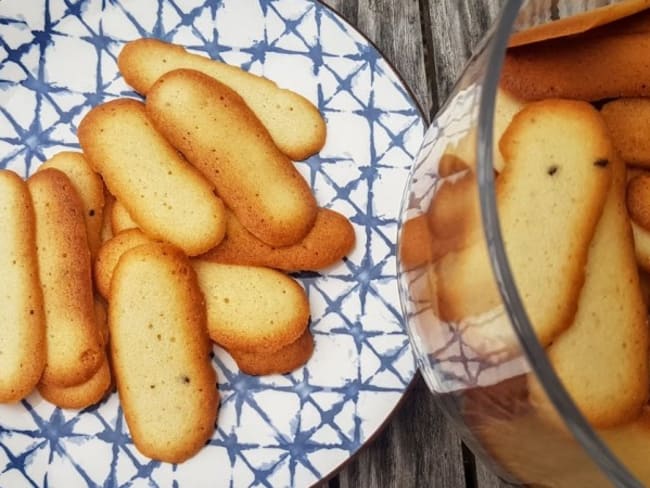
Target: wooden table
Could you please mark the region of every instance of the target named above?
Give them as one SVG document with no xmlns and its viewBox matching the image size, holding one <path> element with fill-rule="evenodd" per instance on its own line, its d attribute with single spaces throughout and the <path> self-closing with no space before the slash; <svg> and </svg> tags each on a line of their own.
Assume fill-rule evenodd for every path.
<svg viewBox="0 0 650 488">
<path fill-rule="evenodd" d="M 447 96 L 474 47 L 495 19 L 504 0 L 323 0 L 326 4 L 338 11 L 347 21 L 354 25 L 376 45 L 393 65 L 411 89 L 420 105 L 430 119 Z M 453 428 L 438 408 L 422 379 L 418 375 L 400 407 L 383 432 L 355 458 L 335 477 L 318 488 L 418 488 L 422 487 L 443 488 L 494 488 L 507 486 L 489 471 L 463 444 Z"/>
</svg>

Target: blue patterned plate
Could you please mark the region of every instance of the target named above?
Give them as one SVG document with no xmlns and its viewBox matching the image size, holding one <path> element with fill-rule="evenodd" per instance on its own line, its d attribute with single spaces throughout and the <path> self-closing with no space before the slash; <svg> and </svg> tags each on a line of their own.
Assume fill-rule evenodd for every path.
<svg viewBox="0 0 650 488">
<path fill-rule="evenodd" d="M 348 215 L 356 228 L 357 247 L 345 261 L 323 273 L 298 274 L 309 294 L 316 350 L 307 366 L 291 374 L 256 378 L 241 374 L 227 353 L 216 349 L 215 366 L 218 372 L 222 406 L 213 440 L 195 457 L 179 466 L 151 461 L 139 454 L 132 443 L 115 394 L 100 405 L 80 412 L 57 409 L 34 394 L 18 405 L 0 406 L 0 486 L 130 486 L 134 487 L 267 486 L 310 486 L 336 469 L 372 436 L 393 410 L 414 375 L 415 366 L 400 312 L 396 282 L 395 243 L 400 202 L 410 166 L 422 139 L 424 121 L 405 87 L 375 48 L 327 7 L 309 0 L 0 0 L 0 164 L 25 176 L 59 150 L 77 148 L 76 126 L 91 106 L 115 97 L 137 96 L 119 76 L 115 59 L 126 41 L 145 36 L 158 37 L 268 77 L 314 101 L 327 119 L 328 139 L 321 153 L 297 165 L 315 190 L 319 203 Z"/>
</svg>

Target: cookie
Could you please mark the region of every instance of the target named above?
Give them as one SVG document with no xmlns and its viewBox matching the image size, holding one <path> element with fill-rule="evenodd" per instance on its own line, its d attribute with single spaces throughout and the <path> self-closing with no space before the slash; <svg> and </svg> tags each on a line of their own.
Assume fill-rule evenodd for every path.
<svg viewBox="0 0 650 488">
<path fill-rule="evenodd" d="M 287 271 L 306 270 L 320 270 L 338 263 L 353 249 L 355 242 L 355 230 L 346 217 L 331 209 L 319 208 L 314 225 L 307 235 L 296 245 L 281 247 L 273 247 L 258 239 L 244 228 L 237 218 L 231 212 L 227 211 L 227 226 L 226 237 L 220 245 L 202 256 L 206 260 L 228 264 L 237 264 L 268 267 Z"/>
<path fill-rule="evenodd" d="M 650 316 L 650 273 L 643 269 L 639 268 L 638 273 L 639 271 L 639 280 L 641 292 L 646 308 Z"/>
<path fill-rule="evenodd" d="M 454 154 L 450 151 L 448 151 L 440 158 L 438 166 L 438 176 L 442 178 L 450 176 L 471 169 L 466 162 L 458 156 Z"/>
<path fill-rule="evenodd" d="M 630 218 L 637 224 L 646 230 L 650 230 L 650 174 L 641 174 L 632 178 L 627 185 L 627 193 L 626 200 Z"/>
<path fill-rule="evenodd" d="M 166 244 L 151 243 L 131 249 L 122 256 L 114 273 L 109 304 L 110 350 L 119 396 L 127 424 L 135 445 L 140 452 L 151 459 L 173 463 L 180 463 L 197 453 L 212 435 L 217 417 L 219 399 L 216 384 L 217 378 L 210 359 L 211 345 L 207 332 L 205 309 L 202 294 L 190 262 L 182 252 Z"/>
<path fill-rule="evenodd" d="M 126 81 L 143 95 L 148 95 L 151 88 L 157 79 L 170 71 L 181 68 L 197 70 L 219 81 L 237 92 L 260 120 L 267 130 L 278 148 L 292 160 L 302 160 L 318 152 L 324 146 L 326 135 L 326 125 L 317 108 L 309 101 L 297 93 L 279 87 L 272 81 L 246 72 L 238 68 L 191 53 L 179 46 L 152 39 L 139 39 L 126 44 L 118 57 L 118 66 Z"/>
<path fill-rule="evenodd" d="M 478 187 L 475 173 L 469 170 L 454 176 L 442 179 L 438 182 L 436 192 L 432 199 L 426 214 L 430 231 L 437 239 L 446 240 L 456 237 L 460 244 L 463 240 L 472 241 L 481 230 L 480 219 L 481 219 Z"/>
<path fill-rule="evenodd" d="M 622 158 L 629 164 L 650 168 L 650 143 L 647 136 L 650 132 L 650 99 L 642 98 L 623 98 L 606 103 L 602 108 L 601 112 L 610 131 L 614 145 Z"/>
<path fill-rule="evenodd" d="M 192 263 L 205 298 L 208 332 L 212 340 L 228 350 L 273 352 L 297 340 L 307 328 L 310 314 L 309 303 L 304 289 L 292 278 L 280 272 L 266 268 L 213 263 L 197 259 Z"/>
<path fill-rule="evenodd" d="M 496 182 L 497 204 L 502 234 L 511 270 L 535 332 L 543 345 L 547 345 L 572 323 L 584 279 L 589 245 L 600 217 L 611 181 L 610 161 L 614 154 L 605 125 L 599 113 L 586 102 L 562 100 L 548 100 L 527 105 L 514 119 L 501 140 L 501 150 L 508 163 Z M 439 301 L 441 318 L 448 321 L 458 321 L 483 314 L 502 305 L 484 240 L 479 240 L 460 251 L 448 254 L 437 264 Z M 515 339 L 508 321 L 493 321 L 475 331 L 487 340 L 492 337 L 512 343 Z"/>
<path fill-rule="evenodd" d="M 181 157 L 178 153 L 150 123 L 141 102 L 128 99 L 119 99 L 96 106 L 83 118 L 78 130 L 79 140 L 87 159 L 93 168 L 101 174 L 108 189 L 125 207 L 140 228 L 153 238 L 167 241 L 177 246 L 189 255 L 201 254 L 212 248 L 221 241 L 225 232 L 225 211 L 222 201 L 214 194 L 212 185 Z"/>
<path fill-rule="evenodd" d="M 650 95 L 650 85 L 647 81 L 650 77 L 650 67 L 646 54 L 650 48 L 650 32 L 626 35 L 596 36 L 579 36 L 563 39 L 552 40 L 511 49 L 507 52 L 502 70 L 501 83 L 502 88 L 516 96 L 528 100 L 537 100 L 551 98 L 564 98 L 591 101 L 622 97 L 641 97 Z"/>
<path fill-rule="evenodd" d="M 509 41 L 509 46 L 514 47 L 555 38 L 579 34 L 610 23 L 634 14 L 650 7 L 650 0 L 627 0 L 604 6 L 549 22 L 521 31 L 512 34 Z"/>
<path fill-rule="evenodd" d="M 643 486 L 650 486 L 650 465 L 647 460 L 650 453 L 650 408 L 646 406 L 638 417 L 631 422 L 612 429 L 599 429 L 597 433 L 613 453 Z"/>
<path fill-rule="evenodd" d="M 36 241 L 39 273 L 43 294 L 46 323 L 46 363 L 41 382 L 64 387 L 78 385 L 90 379 L 101 366 L 103 353 L 95 319 L 91 273 L 91 258 L 86 233 L 83 204 L 73 185 L 67 176 L 57 169 L 51 168 L 34 173 L 27 182 L 33 201 L 36 225 Z"/>
<path fill-rule="evenodd" d="M 114 196 L 112 195 L 105 189 L 104 193 L 105 203 L 103 215 L 102 224 L 100 235 L 101 242 L 102 244 L 109 240 L 113 237 L 112 224 L 112 219 L 113 207 L 116 201 Z"/>
<path fill-rule="evenodd" d="M 631 225 L 633 233 L 635 248 L 635 253 L 638 266 L 646 272 L 650 272 L 650 232 L 634 222 L 635 221 L 631 221 Z"/>
<path fill-rule="evenodd" d="M 111 217 L 111 226 L 112 234 L 116 235 L 123 231 L 131 229 L 139 229 L 138 225 L 132 218 L 128 211 L 122 203 L 116 200 L 112 206 Z"/>
<path fill-rule="evenodd" d="M 103 299 L 99 297 L 95 297 L 94 302 L 94 306 L 95 318 L 97 326 L 99 333 L 100 341 L 100 345 L 105 348 L 109 342 L 109 332 L 108 323 L 107 306 Z"/>
<path fill-rule="evenodd" d="M 259 239 L 272 246 L 287 246 L 300 242 L 312 227 L 317 213 L 316 201 L 307 183 L 290 160 L 278 150 L 266 129 L 238 94 L 223 84 L 198 71 L 176 70 L 162 76 L 148 92 L 146 104 L 148 114 L 154 124 L 171 143 L 214 184 L 219 195 L 246 228 Z"/>
<path fill-rule="evenodd" d="M 143 244 L 152 243 L 151 239 L 138 229 L 128 229 L 117 234 L 103 245 L 98 254 L 94 267 L 95 286 L 100 295 L 107 299 L 109 298 L 111 282 L 114 270 L 120 258 L 126 251 Z"/>
<path fill-rule="evenodd" d="M 472 432 L 479 440 L 481 446 L 502 470 L 507 470 L 501 476 L 519 486 L 552 487 L 607 487 L 613 485 L 587 454 L 582 446 L 567 429 L 563 420 L 549 420 L 547 415 L 532 408 L 520 415 L 496 417 L 483 415 L 472 427 Z M 650 452 L 650 413 L 646 407 L 641 416 L 632 422 L 610 429 L 597 429 L 596 434 L 615 455 L 641 482 L 640 486 L 647 486 L 650 482 L 650 466 L 646 459 Z"/>
<path fill-rule="evenodd" d="M 626 35 L 650 32 L 650 9 L 645 9 L 645 10 L 610 23 L 598 28 L 592 30 L 585 34 L 586 35 L 596 36 L 611 35 Z"/>
<path fill-rule="evenodd" d="M 314 348 L 314 342 L 313 337 L 308 328 L 300 337 L 295 341 L 273 352 L 262 351 L 258 352 L 239 351 L 231 350 L 229 352 L 242 372 L 254 376 L 277 374 L 287 374 L 306 364 L 313 352 Z"/>
<path fill-rule="evenodd" d="M 400 254 L 400 265 L 407 270 L 413 269 L 428 263 L 435 263 L 449 253 L 458 251 L 466 245 L 466 240 L 463 235 L 459 235 L 443 238 L 435 236 L 431 231 L 428 222 L 428 215 L 422 214 L 405 221 L 401 228 L 399 244 Z"/>
<path fill-rule="evenodd" d="M 0 295 L 0 403 L 9 403 L 16 402 L 27 396 L 34 388 L 39 380 L 45 365 L 45 318 L 36 251 L 36 228 L 34 211 L 29 193 L 25 184 L 19 176 L 7 170 L 0 170 L 0 288 L 4 291 Z"/>
<path fill-rule="evenodd" d="M 493 124 L 493 167 L 497 173 L 502 172 L 505 162 L 499 147 L 499 141 L 515 115 L 524 107 L 525 101 L 518 98 L 511 93 L 498 88 L 495 97 L 495 102 Z M 450 170 L 455 166 L 461 169 L 463 163 L 470 168 L 476 170 L 478 130 L 473 126 L 462 138 L 447 147 L 444 155 L 439 166 L 439 173 L 441 177 L 453 174 Z M 455 161 L 448 157 L 455 157 L 461 161 Z"/>
<path fill-rule="evenodd" d="M 109 378 L 110 382 L 108 389 L 109 393 L 115 391 L 115 385 L 114 378 L 112 374 L 112 369 L 111 358 L 109 353 L 110 339 L 110 333 L 108 321 L 108 304 L 101 296 L 95 296 L 95 315 L 97 324 L 100 334 L 101 344 L 106 353 L 105 356 L 108 366 L 110 374 Z M 94 379 L 99 383 L 99 379 L 96 374 L 90 381 Z M 105 374 L 98 371 L 98 374 Z"/>
<path fill-rule="evenodd" d="M 101 244 L 101 228 L 103 223 L 104 199 L 104 186 L 100 176 L 94 172 L 81 153 L 65 151 L 57 154 L 41 165 L 39 169 L 56 168 L 67 175 L 82 201 L 88 241 L 92 257 L 95 257 Z"/>
<path fill-rule="evenodd" d="M 110 392 L 112 383 L 109 362 L 104 354 L 103 360 L 100 367 L 92 377 L 79 385 L 68 387 L 63 387 L 41 383 L 38 388 L 38 390 L 42 397 L 58 407 L 65 409 L 74 409 L 79 410 L 99 403 Z"/>
<path fill-rule="evenodd" d="M 399 248 L 400 266 L 408 270 L 416 268 L 434 260 L 433 256 L 432 245 L 433 237 L 428 225 L 426 214 L 422 214 L 405 221 L 400 228 L 399 243 Z"/>
<path fill-rule="evenodd" d="M 625 166 L 621 160 L 611 160 L 613 175 L 612 186 L 589 249 L 585 281 L 580 293 L 577 312 L 569 328 L 558 336 L 547 349 L 547 355 L 553 368 L 577 406 L 592 426 L 606 428 L 618 425 L 636 418 L 648 397 L 648 339 L 647 310 L 642 293 L 634 251 L 633 239 L 625 205 Z M 531 376 L 531 401 L 553 410 L 536 378 Z"/>
<path fill-rule="evenodd" d="M 400 242 L 400 255 L 402 264 L 408 270 L 429 262 L 436 262 L 448 253 L 457 251 L 469 245 L 479 237 L 482 232 L 478 190 L 475 173 L 460 159 L 454 156 L 458 168 L 465 166 L 465 170 L 448 173 L 447 177 L 442 177 L 437 181 L 434 195 L 425 214 L 416 217 L 405 222 L 401 229 Z"/>
</svg>

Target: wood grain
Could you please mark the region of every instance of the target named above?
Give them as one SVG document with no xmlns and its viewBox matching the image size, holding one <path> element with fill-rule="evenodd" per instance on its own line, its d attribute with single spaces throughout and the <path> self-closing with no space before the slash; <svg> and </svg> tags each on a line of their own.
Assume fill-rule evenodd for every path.
<svg viewBox="0 0 650 488">
<path fill-rule="evenodd" d="M 402 406 L 393 418 L 382 435 L 370 446 L 363 451 L 339 476 L 339 488 L 375 487 L 380 488 L 412 488 L 430 486 L 456 488 L 465 486 L 465 480 L 460 440 L 456 433 L 446 421 L 419 374 L 412 388 Z"/>
<path fill-rule="evenodd" d="M 445 101 L 469 58 L 484 34 L 496 18 L 500 8 L 506 0 L 467 0 L 460 2 L 456 0 L 427 0 L 427 12 L 423 13 L 426 36 L 430 46 L 435 79 L 429 81 L 436 86 L 435 98 L 438 106 Z"/>
<path fill-rule="evenodd" d="M 416 100 L 425 113 L 429 110 L 431 103 L 431 98 L 425 71 L 425 63 L 420 12 L 420 6 L 418 0 L 325 0 L 324 3 L 337 11 L 349 22 L 357 27 L 371 42 L 377 46 L 387 60 L 392 64 L 414 94 Z"/>
<path fill-rule="evenodd" d="M 503 488 L 516 486 L 502 480 L 495 475 L 479 458 L 475 458 L 476 484 L 476 488 Z"/>
<path fill-rule="evenodd" d="M 506 0 L 468 0 L 461 2 L 454 0 L 323 0 L 332 8 L 369 38 L 393 65 L 413 92 L 417 101 L 428 116 L 434 114 L 447 96 L 474 48 L 497 14 L 500 6 Z M 438 407 L 419 374 L 404 402 L 382 433 L 359 453 L 338 475 L 321 488 L 414 488 L 425 487 L 448 488 L 494 488 L 506 486 L 465 449 L 465 457 L 459 436 Z"/>
</svg>

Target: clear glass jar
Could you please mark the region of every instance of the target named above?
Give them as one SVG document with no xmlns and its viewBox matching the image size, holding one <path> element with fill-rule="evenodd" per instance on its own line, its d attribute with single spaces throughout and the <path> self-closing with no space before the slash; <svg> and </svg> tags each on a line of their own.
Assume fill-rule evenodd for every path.
<svg viewBox="0 0 650 488">
<path fill-rule="evenodd" d="M 497 21 L 478 48 L 447 101 L 427 131 L 404 196 L 399 242 L 399 285 L 404 312 L 418 363 L 426 382 L 471 449 L 507 481 L 526 485 L 556 487 L 641 486 L 650 484 L 650 461 L 650 412 L 644 410 L 639 414 L 610 426 L 594 428 L 564 388 L 538 338 L 539 328 L 532 316 L 543 322 L 544 317 L 526 307 L 527 298 L 516 284 L 514 266 L 522 261 L 507 254 L 494 185 L 504 161 L 497 144 L 518 104 L 499 88 L 502 66 L 511 34 L 552 20 L 579 15 L 615 2 L 560 0 L 507 1 Z M 545 248 L 532 244 L 529 255 L 534 257 Z M 554 283 L 542 283 L 541 287 L 553 287 Z M 549 176 L 558 168 L 549 167 Z"/>
</svg>

